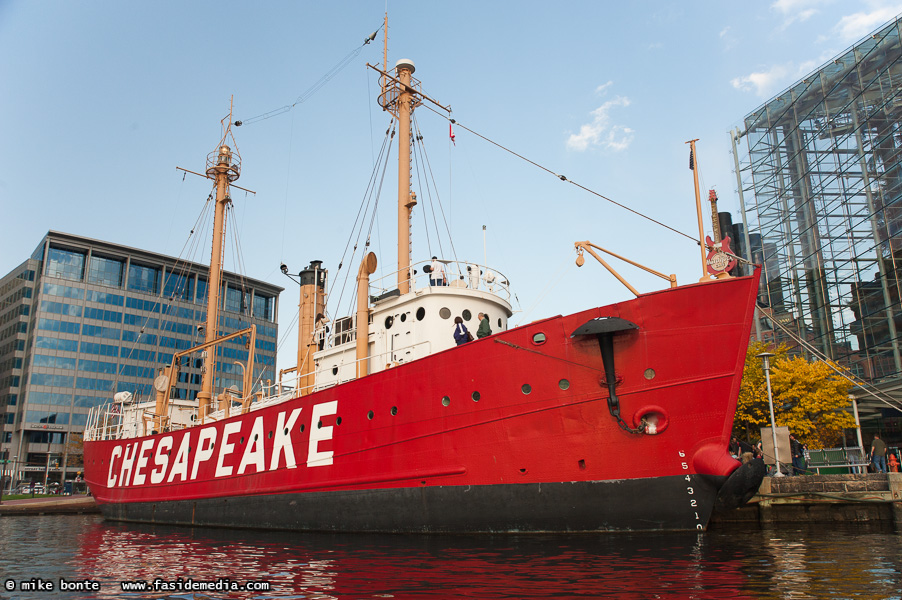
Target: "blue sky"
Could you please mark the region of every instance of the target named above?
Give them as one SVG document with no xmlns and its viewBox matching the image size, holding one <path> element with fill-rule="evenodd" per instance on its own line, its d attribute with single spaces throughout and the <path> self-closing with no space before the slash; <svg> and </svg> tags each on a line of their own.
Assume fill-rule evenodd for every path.
<svg viewBox="0 0 902 600">
<path fill-rule="evenodd" d="M 237 119 L 247 119 L 292 103 L 380 26 L 389 7 L 389 65 L 401 58 L 413 59 L 425 92 L 451 109 L 458 122 L 571 180 L 693 236 L 697 231 L 687 140 L 697 138 L 702 190 L 717 189 L 721 208 L 740 218 L 728 131 L 758 106 L 901 12 L 902 2 L 797 0 L 770 2 L 413 2 L 232 2 L 0 1 L 0 210 L 4 221 L 0 274 L 22 263 L 48 229 L 57 230 L 179 256 L 211 187 L 205 180 L 175 171 L 177 166 L 200 172 L 220 138 L 220 125 L 233 94 Z M 591 259 L 579 270 L 574 265 L 573 241 L 588 240 L 690 283 L 701 275 L 698 247 L 687 239 L 634 216 L 457 128 L 455 146 L 448 142 L 448 123 L 422 107 L 417 113 L 438 195 L 414 185 L 422 201 L 414 213 L 414 260 L 426 259 L 439 248 L 434 230 L 426 234 L 423 217 L 442 203 L 459 259 L 483 261 L 484 246 L 489 265 L 509 277 L 516 296 L 514 324 L 630 298 L 629 292 Z M 280 310 L 281 335 L 296 313 L 297 290 L 278 270 L 283 261 L 296 273 L 312 259 L 324 260 L 335 282 L 356 270 L 360 255 L 335 275 L 389 120 L 375 103 L 377 81 L 365 64 L 382 61 L 382 33 L 319 91 L 287 112 L 234 130 L 244 164 L 238 185 L 257 191 L 256 197 L 233 192 L 244 273 L 285 287 Z M 396 170 L 388 170 L 372 235 L 381 273 L 394 271 Z M 663 288 L 665 283 L 625 266 L 620 271 L 643 292 Z M 291 334 L 280 349 L 280 367 L 290 366 L 296 342 Z M 187 257 L 207 262 L 208 250 Z M 226 268 L 238 270 L 229 250 Z"/>
</svg>

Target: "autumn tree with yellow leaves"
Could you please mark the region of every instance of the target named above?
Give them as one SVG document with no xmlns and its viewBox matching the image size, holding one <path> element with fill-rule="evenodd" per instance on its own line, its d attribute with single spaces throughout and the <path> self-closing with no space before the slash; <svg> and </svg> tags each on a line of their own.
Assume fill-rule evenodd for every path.
<svg viewBox="0 0 902 600">
<path fill-rule="evenodd" d="M 763 362 L 757 355 L 768 350 L 776 355 L 771 358 L 770 375 L 776 425 L 786 427 L 811 449 L 842 446 L 842 430 L 856 426 L 850 411 L 849 382 L 837 374 L 828 364 L 821 362 L 810 362 L 801 357 L 789 357 L 785 345 L 772 349 L 762 342 L 752 342 L 748 348 L 734 423 L 734 434 L 739 438 L 757 440 L 760 436 L 760 428 L 771 424 Z"/>
</svg>

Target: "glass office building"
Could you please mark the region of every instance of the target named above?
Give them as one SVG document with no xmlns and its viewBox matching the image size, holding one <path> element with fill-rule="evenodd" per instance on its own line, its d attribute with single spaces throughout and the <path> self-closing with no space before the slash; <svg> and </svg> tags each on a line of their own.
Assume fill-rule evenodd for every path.
<svg viewBox="0 0 902 600">
<path fill-rule="evenodd" d="M 81 436 L 90 408 L 109 402 L 117 391 L 129 391 L 142 398 L 149 398 L 158 369 L 171 363 L 174 354 L 204 341 L 208 267 L 137 249 L 52 231 L 40 243 L 31 257 L 0 280 L 0 460 L 4 476 L 37 481 L 70 479 L 80 470 Z M 220 333 L 228 334 L 256 324 L 254 381 L 274 380 L 278 326 L 276 321 L 279 286 L 224 272 Z M 234 361 L 247 361 L 249 340 L 241 337 L 222 344 L 217 351 L 214 394 L 233 385 L 242 388 L 243 367 Z M 183 359 L 172 397 L 194 399 L 200 390 L 202 366 L 199 354 Z"/>
<path fill-rule="evenodd" d="M 764 264 L 759 302 L 765 317 L 760 323 L 762 337 L 809 353 L 799 339 L 897 400 L 902 398 L 902 313 L 899 282 L 902 277 L 902 155 L 902 19 L 887 24 L 744 118 L 743 130 L 734 132 L 748 235 L 746 240 L 754 262 Z"/>
</svg>

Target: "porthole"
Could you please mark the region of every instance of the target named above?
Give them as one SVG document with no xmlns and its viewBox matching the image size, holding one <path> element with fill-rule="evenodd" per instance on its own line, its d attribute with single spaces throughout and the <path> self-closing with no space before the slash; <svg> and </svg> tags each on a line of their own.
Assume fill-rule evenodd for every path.
<svg viewBox="0 0 902 600">
<path fill-rule="evenodd" d="M 397 415 L 398 410 L 396 406 L 393 406 L 390 411 L 391 415 L 393 416 Z"/>
<path fill-rule="evenodd" d="M 332 373 L 333 375 L 337 375 L 338 371 L 338 367 L 337 366 L 333 366 L 332 369 Z"/>
<path fill-rule="evenodd" d="M 416 313 L 416 317 L 418 321 L 422 321 L 425 317 L 426 312 L 424 307 L 419 307 Z"/>
<path fill-rule="evenodd" d="M 254 434 L 253 442 L 257 442 L 258 438 L 259 438 L 258 434 Z"/>
<path fill-rule="evenodd" d="M 340 425 L 342 421 L 341 417 L 337 417 L 336 420 L 336 425 Z"/>
<path fill-rule="evenodd" d="M 471 397 L 474 402 L 478 402 L 480 400 L 481 396 L 479 392 L 478 391 L 474 391 L 471 395 Z"/>
<path fill-rule="evenodd" d="M 502 329 L 502 320 L 499 318 L 497 322 L 498 328 L 501 329 Z"/>
<path fill-rule="evenodd" d="M 239 441 L 239 444 L 242 445 L 244 444 L 244 437 L 242 436 Z"/>
<path fill-rule="evenodd" d="M 441 318 L 445 319 L 449 319 L 451 316 L 451 312 L 449 308 L 445 307 L 441 308 L 439 313 Z"/>
<path fill-rule="evenodd" d="M 289 433 L 289 430 L 286 426 L 286 428 L 284 428 L 284 434 L 286 437 Z"/>
<path fill-rule="evenodd" d="M 322 428 L 323 424 L 321 420 L 320 419 L 317 423 L 317 428 L 320 429 Z"/>
<path fill-rule="evenodd" d="M 521 390 L 524 395 L 527 395 L 531 393 L 531 386 L 528 384 L 524 384 L 521 386 Z"/>
<path fill-rule="evenodd" d="M 305 430 L 305 424 L 302 423 L 300 426 L 300 431 L 302 434 Z"/>
<path fill-rule="evenodd" d="M 541 332 L 534 334 L 532 340 L 535 345 L 539 345 L 544 344 L 547 340 L 546 334 Z"/>
<path fill-rule="evenodd" d="M 472 317 L 472 314 L 470 310 L 466 309 L 464 309 L 462 313 L 462 317 L 464 321 L 470 321 Z"/>
<path fill-rule="evenodd" d="M 268 434 L 268 439 L 272 439 L 273 435 L 273 431 L 269 431 Z"/>
<path fill-rule="evenodd" d="M 393 323 L 393 316 L 387 316 L 384 322 L 385 328 L 385 329 L 389 329 L 392 327 Z"/>
<path fill-rule="evenodd" d="M 368 410 L 367 416 L 368 420 L 372 420 L 374 416 L 374 413 L 371 409 L 369 412 Z"/>
<path fill-rule="evenodd" d="M 561 379 L 559 382 L 559 387 L 561 390 L 565 390 L 569 389 L 570 386 L 570 382 L 566 379 Z"/>
<path fill-rule="evenodd" d="M 644 375 L 647 380 L 650 380 L 654 378 L 656 374 L 654 370 L 652 368 L 648 368 L 644 371 Z"/>
<path fill-rule="evenodd" d="M 443 406 L 447 407 L 448 406 L 450 405 L 450 399 L 448 396 L 444 396 L 441 401 Z"/>
<path fill-rule="evenodd" d="M 408 313 L 402 313 L 400 317 L 401 322 L 406 322 L 407 314 Z"/>
</svg>

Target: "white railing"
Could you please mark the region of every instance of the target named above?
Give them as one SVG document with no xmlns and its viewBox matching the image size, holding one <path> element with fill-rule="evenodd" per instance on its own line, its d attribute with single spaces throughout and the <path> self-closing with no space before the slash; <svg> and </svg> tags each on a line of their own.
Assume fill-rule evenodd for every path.
<svg viewBox="0 0 902 600">
<path fill-rule="evenodd" d="M 499 271 L 491 269 L 484 265 L 455 261 L 441 261 L 443 267 L 447 284 L 453 287 L 461 287 L 488 292 L 508 302 L 511 297 L 509 279 Z M 397 289 L 397 270 L 377 279 L 370 279 L 370 293 L 377 297 L 392 290 Z M 411 265 L 410 270 L 416 272 L 413 276 L 411 283 L 411 289 L 419 289 L 431 286 L 431 274 L 423 271 L 423 266 L 431 265 L 431 260 L 426 260 Z"/>
</svg>

